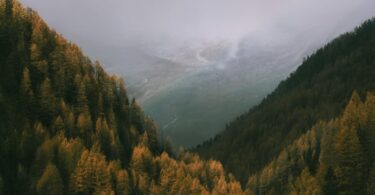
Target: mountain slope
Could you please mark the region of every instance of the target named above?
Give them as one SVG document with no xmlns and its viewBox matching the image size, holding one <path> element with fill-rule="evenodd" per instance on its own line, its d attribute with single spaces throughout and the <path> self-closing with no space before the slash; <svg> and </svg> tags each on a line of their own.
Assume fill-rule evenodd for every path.
<svg viewBox="0 0 375 195">
<path fill-rule="evenodd" d="M 201 161 L 197 155 L 182 152 L 178 158 L 173 157 L 167 144 L 160 144 L 154 123 L 144 115 L 142 110 L 135 100 L 129 101 L 124 83 L 120 78 L 107 74 L 98 62 L 92 63 L 77 46 L 69 42 L 47 26 L 41 18 L 34 11 L 22 7 L 16 0 L 0 0 L 0 168 L 0 194 L 150 194 L 243 194 L 240 184 L 229 174 L 225 172 L 221 164 L 216 161 Z"/>
<path fill-rule="evenodd" d="M 302 37 L 294 37 L 286 41 L 270 46 L 252 39 L 243 40 L 238 44 L 224 44 L 214 47 L 209 44 L 202 46 L 204 49 L 192 49 L 190 56 L 199 56 L 202 62 L 198 65 L 193 66 L 196 70 L 190 74 L 181 75 L 181 79 L 170 84 L 168 88 L 161 90 L 151 98 L 142 104 L 146 112 L 152 116 L 159 125 L 163 135 L 170 136 L 172 141 L 178 146 L 192 147 L 217 134 L 219 129 L 232 120 L 236 116 L 246 111 L 250 107 L 256 104 L 276 87 L 278 82 L 284 78 L 302 62 L 303 57 L 313 46 L 313 44 L 300 44 Z M 295 47 L 285 50 L 285 48 L 292 45 Z M 180 58 L 181 62 L 185 60 Z"/>
<path fill-rule="evenodd" d="M 287 79 L 279 84 L 276 90 L 268 96 L 257 106 L 249 110 L 249 112 L 240 116 L 230 124 L 221 134 L 194 149 L 204 158 L 213 158 L 221 161 L 227 169 L 234 173 L 244 184 L 247 180 L 248 175 L 263 167 L 280 153 L 281 149 L 285 147 L 305 132 L 319 120 L 327 120 L 338 115 L 348 101 L 353 90 L 357 90 L 361 96 L 368 91 L 375 89 L 375 19 L 366 22 L 353 32 L 342 35 L 306 59 L 298 69 Z"/>
<path fill-rule="evenodd" d="M 375 194 L 375 188 L 374 145 L 375 141 L 374 114 L 375 98 L 374 94 L 368 93 L 363 103 L 358 95 L 355 91 L 351 99 L 341 115 L 338 118 L 323 122 L 319 122 L 312 128 L 291 144 L 284 148 L 276 158 L 264 168 L 249 178 L 247 190 L 249 194 L 359 194 Z"/>
</svg>

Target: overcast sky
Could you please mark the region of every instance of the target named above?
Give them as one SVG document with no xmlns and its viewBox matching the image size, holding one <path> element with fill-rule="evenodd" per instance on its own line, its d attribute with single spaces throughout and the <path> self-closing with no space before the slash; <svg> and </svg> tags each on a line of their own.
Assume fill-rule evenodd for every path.
<svg viewBox="0 0 375 195">
<path fill-rule="evenodd" d="M 348 30 L 358 25 L 363 21 L 375 15 L 375 0 L 369 0 L 104 0 L 20 0 L 25 4 L 37 11 L 47 22 L 51 26 L 66 37 L 82 46 L 84 50 L 93 51 L 93 47 L 98 47 L 102 45 L 115 46 L 126 44 L 150 44 L 161 45 L 185 43 L 191 41 L 207 41 L 223 39 L 234 40 L 247 36 L 256 36 L 260 39 L 269 40 L 276 40 L 287 34 L 308 32 L 317 37 L 321 31 L 331 31 L 335 28 L 339 31 Z"/>
</svg>

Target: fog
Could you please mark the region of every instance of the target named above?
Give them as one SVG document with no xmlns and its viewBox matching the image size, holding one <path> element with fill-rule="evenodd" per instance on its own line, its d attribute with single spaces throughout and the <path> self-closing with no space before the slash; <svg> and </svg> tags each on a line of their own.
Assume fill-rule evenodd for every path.
<svg viewBox="0 0 375 195">
<path fill-rule="evenodd" d="M 270 41 L 281 40 L 286 36 L 292 36 L 297 33 L 314 32 L 311 36 L 325 36 L 335 28 L 339 31 L 348 30 L 362 21 L 374 15 L 375 1 L 371 0 L 245 0 L 110 0 L 106 1 L 98 0 L 20 0 L 25 4 L 38 11 L 48 24 L 69 39 L 77 43 L 94 58 L 100 58 L 101 54 L 93 48 L 103 46 L 112 47 L 119 47 L 124 45 L 156 49 L 165 48 L 173 48 L 182 44 L 188 44 L 205 41 L 227 40 L 236 41 L 245 36 L 255 36 L 258 40 Z M 344 25 L 338 29 L 337 25 Z"/>
<path fill-rule="evenodd" d="M 135 96 L 145 110 L 156 121 L 160 134 L 171 137 L 176 146 L 182 145 L 189 147 L 198 144 L 221 131 L 226 124 L 258 103 L 277 86 L 280 81 L 284 79 L 301 64 L 302 59 L 342 33 L 352 30 L 366 20 L 375 15 L 375 0 L 189 0 L 23 0 L 21 1 L 38 12 L 48 24 L 68 39 L 78 44 L 91 58 L 101 61 L 107 71 L 124 76 L 129 95 Z"/>
</svg>

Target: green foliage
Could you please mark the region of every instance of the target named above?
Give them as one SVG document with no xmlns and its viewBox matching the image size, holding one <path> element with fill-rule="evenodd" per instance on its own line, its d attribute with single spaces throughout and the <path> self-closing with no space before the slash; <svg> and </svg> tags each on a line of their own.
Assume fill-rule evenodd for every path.
<svg viewBox="0 0 375 195">
<path fill-rule="evenodd" d="M 278 87 L 259 104 L 230 123 L 224 131 L 211 140 L 194 149 L 203 157 L 207 159 L 213 158 L 221 161 L 225 167 L 245 184 L 249 174 L 253 174 L 270 162 L 287 146 L 318 122 L 322 120 L 329 120 L 339 115 L 350 99 L 351 94 L 355 89 L 362 98 L 369 91 L 375 90 L 375 19 L 370 19 L 352 32 L 342 35 L 314 53 L 303 62 L 301 66 L 285 80 L 280 83 Z M 366 136 L 360 134 L 360 140 Z"/>
<path fill-rule="evenodd" d="M 363 183 L 363 177 L 365 169 L 364 168 L 364 159 L 361 146 L 358 137 L 356 133 L 356 129 L 352 128 L 347 128 L 343 127 L 339 132 L 337 136 L 337 144 L 336 148 L 337 156 L 337 166 L 335 172 L 337 176 L 338 181 L 339 189 L 350 193 L 361 192 Z"/>
<path fill-rule="evenodd" d="M 360 142 L 358 135 L 362 128 L 368 126 L 372 119 L 362 120 L 363 116 L 368 116 L 373 112 L 370 108 L 374 106 L 373 95 L 369 92 L 364 103 L 359 99 L 358 94 L 354 92 L 351 99 L 342 114 L 338 119 L 328 122 L 320 122 L 281 152 L 276 159 L 272 161 L 260 171 L 249 177 L 247 188 L 248 193 L 281 194 L 372 194 L 373 186 L 373 168 L 368 163 L 373 157 L 363 152 L 363 145 L 365 144 Z"/>
<path fill-rule="evenodd" d="M 21 98 L 23 99 L 23 103 L 26 105 L 29 105 L 33 99 L 34 98 L 34 94 L 32 88 L 32 84 L 31 82 L 29 69 L 26 67 L 23 71 L 23 72 L 20 89 Z"/>
<path fill-rule="evenodd" d="M 369 21 L 353 33 L 342 36 L 306 60 L 300 68 L 260 105 L 230 125 L 225 133 L 197 150 L 205 156 L 215 156 L 225 164 L 214 160 L 202 160 L 195 154 L 183 151 L 175 158 L 167 141 L 159 142 L 156 127 L 152 120 L 145 116 L 141 108 L 135 100 L 129 101 L 123 81 L 115 76 L 108 75 L 98 62 L 92 63 L 77 47 L 49 28 L 36 13 L 11 0 L 0 1 L 0 84 L 0 157 L 0 194 L 237 194 L 297 194 L 374 193 L 375 97 L 370 92 L 364 103 L 356 92 L 349 101 L 351 91 L 356 88 L 360 95 L 373 88 L 371 65 L 375 62 L 372 53 L 374 21 Z M 247 188 L 243 191 L 239 182 L 223 168 L 227 167 L 241 178 L 248 178 Z M 316 122 L 322 119 L 330 119 L 341 111 L 347 105 L 340 117 L 328 122 Z"/>
<path fill-rule="evenodd" d="M 4 184 L 3 179 L 0 175 L 0 195 L 6 194 L 4 192 Z"/>
<path fill-rule="evenodd" d="M 169 156 L 165 151 L 172 155 L 171 147 L 163 142 L 159 142 L 156 127 L 152 120 L 145 116 L 141 108 L 135 100 L 129 101 L 123 80 L 115 76 L 110 76 L 104 71 L 99 62 L 92 63 L 80 50 L 77 46 L 67 41 L 47 26 L 41 18 L 32 10 L 23 8 L 17 1 L 0 1 L 0 62 L 1 66 L 0 79 L 0 145 L 0 194 L 201 194 L 216 193 L 241 194 L 242 190 L 238 182 L 226 174 L 220 163 L 213 161 L 202 161 L 196 155 L 185 154 L 180 157 L 185 160 L 178 160 Z"/>
<path fill-rule="evenodd" d="M 51 86 L 50 80 L 47 78 L 46 78 L 41 85 L 39 94 L 39 99 L 40 117 L 43 122 L 47 124 L 49 124 L 56 112 L 56 99 L 53 93 Z"/>
<path fill-rule="evenodd" d="M 135 117 L 131 118 L 129 103 L 124 83 L 120 78 L 110 76 L 101 68 L 99 63 L 92 63 L 80 50 L 77 46 L 67 41 L 53 30 L 49 28 L 39 16 L 31 10 L 23 8 L 17 1 L 0 1 L 0 62 L 1 66 L 0 79 L 0 106 L 3 111 L 0 115 L 1 150 L 0 151 L 2 159 L 6 159 L 0 163 L 0 173 L 4 179 L 4 191 L 8 194 L 16 194 L 22 189 L 36 189 L 37 180 L 43 173 L 48 163 L 53 163 L 58 169 L 65 187 L 69 186 L 69 180 L 77 164 L 83 150 L 89 148 L 96 143 L 101 147 L 99 152 L 103 152 L 106 158 L 121 160 L 121 166 L 128 166 L 131 153 L 138 141 L 138 137 L 131 141 L 130 132 L 131 127 L 136 137 L 146 130 L 143 114 L 138 106 L 136 108 Z M 27 182 L 17 183 L 18 167 L 19 162 L 23 168 Z M 157 145 L 153 144 L 155 148 L 151 151 L 161 152 Z M 156 131 L 152 128 L 153 138 L 157 139 Z M 67 192 L 66 188 L 63 192 Z"/>
<path fill-rule="evenodd" d="M 369 180 L 368 178 L 367 194 L 374 194 L 375 192 L 375 164 L 374 164 L 371 169 L 370 171 Z"/>
<path fill-rule="evenodd" d="M 324 181 L 322 188 L 323 193 L 329 195 L 334 195 L 338 193 L 338 189 L 337 179 L 335 175 L 334 170 L 333 171 L 332 167 L 329 167 L 325 174 Z"/>
</svg>

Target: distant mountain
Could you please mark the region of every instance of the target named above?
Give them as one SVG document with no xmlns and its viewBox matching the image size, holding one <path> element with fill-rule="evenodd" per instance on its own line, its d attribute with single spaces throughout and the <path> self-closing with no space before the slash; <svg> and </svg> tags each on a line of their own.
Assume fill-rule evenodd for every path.
<svg viewBox="0 0 375 195">
<path fill-rule="evenodd" d="M 337 21 L 332 25 L 321 28 L 310 27 L 302 28 L 297 28 L 291 32 L 290 27 L 281 25 L 274 26 L 264 29 L 258 29 L 248 35 L 238 39 L 228 39 L 205 41 L 187 40 L 183 43 L 169 40 L 122 42 L 111 44 L 107 43 L 103 40 L 95 41 L 101 43 L 94 44 L 82 37 L 76 39 L 84 45 L 85 50 L 100 58 L 109 72 L 123 76 L 126 81 L 129 95 L 136 98 L 144 109 L 146 114 L 154 118 L 162 134 L 170 137 L 176 147 L 180 146 L 191 147 L 215 135 L 224 129 L 225 125 L 239 115 L 258 103 L 277 86 L 280 81 L 284 79 L 302 63 L 303 58 L 335 37 L 340 33 L 345 32 L 361 21 L 364 16 L 360 14 L 346 13 L 342 20 Z M 186 117 L 191 120 L 181 120 Z"/>
<path fill-rule="evenodd" d="M 234 173 L 245 184 L 249 175 L 261 169 L 279 155 L 281 151 L 298 138 L 320 120 L 328 120 L 338 116 L 348 102 L 353 90 L 357 90 L 362 97 L 369 91 L 375 90 L 375 20 L 369 20 L 354 31 L 341 36 L 317 51 L 303 62 L 301 66 L 286 79 L 279 84 L 275 91 L 270 94 L 258 105 L 251 109 L 245 114 L 238 117 L 227 126 L 225 131 L 195 149 L 200 155 L 208 159 L 216 159 L 221 161 L 227 169 Z"/>
<path fill-rule="evenodd" d="M 213 136 L 232 119 L 239 114 L 245 112 L 252 106 L 260 102 L 262 98 L 276 87 L 277 83 L 288 75 L 302 60 L 303 56 L 307 55 L 314 46 L 312 44 L 302 45 L 298 44 L 298 39 L 285 42 L 270 49 L 254 40 L 243 40 L 240 44 L 235 45 L 223 42 L 216 44 L 205 45 L 197 48 L 189 48 L 186 50 L 181 49 L 176 52 L 180 56 L 170 59 L 182 64 L 184 62 L 195 70 L 186 75 L 182 75 L 182 78 L 170 84 L 168 88 L 164 88 L 148 100 L 142 103 L 145 109 L 146 113 L 150 114 L 158 123 L 162 133 L 166 136 L 170 136 L 175 145 L 182 145 L 186 147 L 191 147 Z M 295 47 L 285 50 L 284 47 L 290 47 L 290 45 L 295 45 Z M 188 58 L 190 61 L 184 61 Z M 186 54 L 181 53 L 185 51 Z"/>
<path fill-rule="evenodd" d="M 127 86 L 130 95 L 136 98 L 142 104 L 148 101 L 155 96 L 156 96 L 162 91 L 172 86 L 177 81 L 195 71 L 193 67 L 188 66 L 171 61 L 171 60 L 153 55 L 141 50 L 134 48 L 118 47 L 110 55 L 103 59 L 105 61 L 110 61 L 114 64 L 118 64 L 116 66 L 110 65 L 106 65 L 109 71 L 124 76 L 127 82 Z"/>
</svg>

